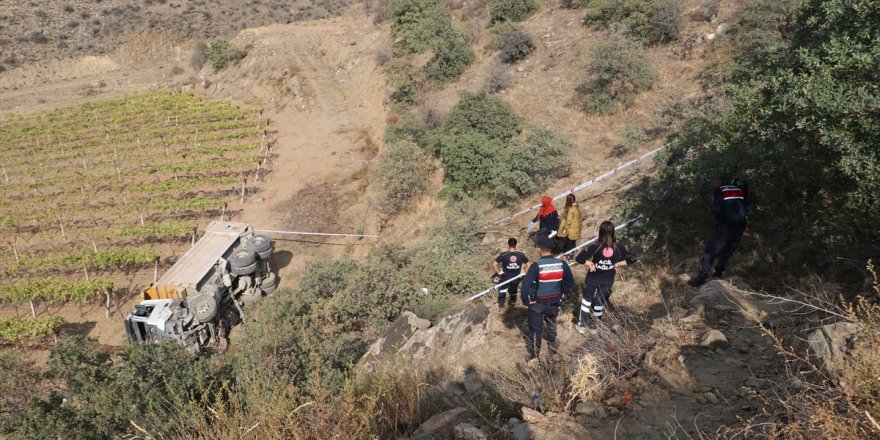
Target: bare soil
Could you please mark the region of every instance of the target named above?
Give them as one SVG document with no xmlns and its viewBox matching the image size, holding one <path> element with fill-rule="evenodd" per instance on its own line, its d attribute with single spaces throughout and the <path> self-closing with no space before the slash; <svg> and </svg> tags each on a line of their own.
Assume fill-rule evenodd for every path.
<svg viewBox="0 0 880 440">
<path fill-rule="evenodd" d="M 90 1 L 78 0 L 44 0 L 23 2 L 3 2 L 0 6 L 0 71 L 32 62 L 112 53 L 121 45 L 140 33 L 168 32 L 181 39 L 206 39 L 220 36 L 232 37 L 244 29 L 272 24 L 330 17 L 341 13 L 351 2 L 347 0 L 300 0 L 291 2 L 276 0 L 251 0 L 244 2 L 233 0 L 145 0 L 141 1 L 109 0 Z"/>
</svg>

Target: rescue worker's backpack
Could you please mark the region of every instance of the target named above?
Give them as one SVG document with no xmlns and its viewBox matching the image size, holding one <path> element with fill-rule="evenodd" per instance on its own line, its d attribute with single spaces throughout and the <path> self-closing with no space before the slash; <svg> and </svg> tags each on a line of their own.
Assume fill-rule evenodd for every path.
<svg viewBox="0 0 880 440">
<path fill-rule="evenodd" d="M 734 184 L 720 186 L 722 201 L 722 218 L 726 223 L 735 224 L 745 223 L 748 215 L 745 199 L 746 195 L 745 190 Z"/>
</svg>

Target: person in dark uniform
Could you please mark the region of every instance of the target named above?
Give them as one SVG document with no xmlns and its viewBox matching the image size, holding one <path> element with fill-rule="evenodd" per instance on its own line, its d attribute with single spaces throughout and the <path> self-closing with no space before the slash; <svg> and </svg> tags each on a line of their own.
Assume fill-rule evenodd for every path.
<svg viewBox="0 0 880 440">
<path fill-rule="evenodd" d="M 717 181 L 713 196 L 712 212 L 716 222 L 716 226 L 712 236 L 705 247 L 702 256 L 699 275 L 688 282 L 695 287 L 704 284 L 709 276 L 709 271 L 715 261 L 714 277 L 721 277 L 730 258 L 741 242 L 747 222 L 748 211 L 748 192 L 746 186 L 740 184 L 736 178 L 730 175 L 721 175 Z"/>
<path fill-rule="evenodd" d="M 564 295 L 570 292 L 573 286 L 573 275 L 567 263 L 553 256 L 552 250 L 555 245 L 553 240 L 545 236 L 539 236 L 537 240 L 537 248 L 541 258 L 530 265 L 525 276 L 521 297 L 522 302 L 528 309 L 528 325 L 526 362 L 539 357 L 541 347 L 544 327 L 546 325 L 548 342 L 551 351 L 555 352 L 557 348 L 556 340 L 557 332 L 557 318 Z"/>
<path fill-rule="evenodd" d="M 528 258 L 521 252 L 517 251 L 517 241 L 515 237 L 508 240 L 508 251 L 501 253 L 492 263 L 497 277 L 498 283 L 503 283 L 516 277 L 528 269 Z M 502 286 L 498 290 L 498 302 L 499 308 L 503 308 L 505 303 L 505 297 L 509 295 L 509 305 L 515 304 L 517 294 L 520 280 L 516 280 Z"/>
<path fill-rule="evenodd" d="M 605 306 L 610 296 L 616 273 L 616 268 L 637 263 L 637 259 L 623 246 L 616 243 L 614 224 L 609 221 L 604 221 L 600 226 L 597 242 L 584 247 L 575 259 L 578 263 L 587 265 L 588 272 L 585 278 L 583 295 L 580 310 L 580 318 L 576 330 L 583 335 L 589 326 L 591 333 L 596 334 L 596 320 L 603 319 Z"/>
</svg>

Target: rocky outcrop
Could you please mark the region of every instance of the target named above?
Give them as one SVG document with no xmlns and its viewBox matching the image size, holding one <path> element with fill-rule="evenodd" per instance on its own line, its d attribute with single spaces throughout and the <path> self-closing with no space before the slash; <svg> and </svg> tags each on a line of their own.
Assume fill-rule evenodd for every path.
<svg viewBox="0 0 880 440">
<path fill-rule="evenodd" d="M 477 305 L 446 317 L 434 326 L 410 312 L 405 312 L 387 328 L 382 332 L 361 360 L 361 364 L 368 368 L 373 362 L 389 359 L 398 356 L 418 361 L 430 361 L 435 356 L 443 361 L 442 365 L 454 364 L 457 357 L 467 356 L 485 344 L 489 329 L 489 308 L 483 305 Z"/>
<path fill-rule="evenodd" d="M 452 438 L 454 427 L 465 422 L 469 416 L 467 409 L 459 407 L 435 415 L 426 420 L 410 437 L 411 440 L 442 440 Z"/>
<path fill-rule="evenodd" d="M 715 322 L 728 313 L 738 314 L 743 320 L 756 323 L 766 323 L 769 319 L 785 312 L 780 305 L 772 303 L 756 293 L 749 291 L 749 287 L 743 284 L 739 286 L 735 285 L 733 280 L 729 281 L 723 280 L 714 280 L 707 283 L 700 288 L 698 294 L 689 302 L 695 312 L 708 322 Z"/>
<path fill-rule="evenodd" d="M 832 378 L 839 378 L 840 370 L 846 365 L 848 353 L 852 347 L 852 340 L 858 333 L 860 329 L 859 325 L 851 322 L 839 322 L 823 326 L 810 334 L 808 341 L 811 349 L 821 362 L 824 368 Z"/>
<path fill-rule="evenodd" d="M 364 365 L 368 365 L 373 362 L 385 359 L 394 354 L 419 330 L 427 330 L 431 325 L 430 321 L 420 318 L 412 312 L 406 311 L 384 330 L 366 352 L 361 361 Z"/>
</svg>

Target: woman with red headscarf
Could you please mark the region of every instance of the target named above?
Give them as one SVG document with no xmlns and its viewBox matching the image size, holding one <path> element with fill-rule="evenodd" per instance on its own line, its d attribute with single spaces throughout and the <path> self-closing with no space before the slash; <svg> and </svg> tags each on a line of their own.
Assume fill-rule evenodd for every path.
<svg viewBox="0 0 880 440">
<path fill-rule="evenodd" d="M 544 196 L 541 200 L 541 207 L 537 215 L 528 226 L 530 229 L 537 221 L 539 224 L 539 230 L 538 234 L 548 236 L 551 238 L 555 237 L 560 225 L 560 221 L 558 213 L 552 203 L 552 198 L 548 196 Z"/>
</svg>

